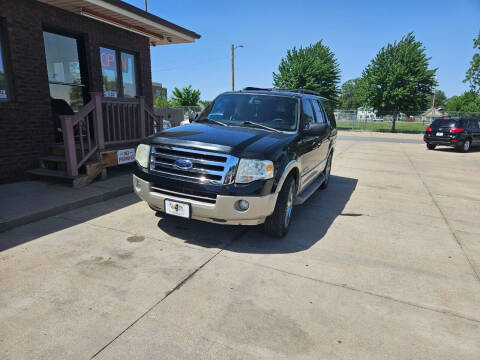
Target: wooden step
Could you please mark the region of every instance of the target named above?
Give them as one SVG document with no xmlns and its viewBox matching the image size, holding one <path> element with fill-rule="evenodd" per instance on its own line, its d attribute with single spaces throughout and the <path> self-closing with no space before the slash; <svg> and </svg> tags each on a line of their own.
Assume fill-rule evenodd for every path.
<svg viewBox="0 0 480 360">
<path fill-rule="evenodd" d="M 65 179 L 73 179 L 75 178 L 69 175 L 64 171 L 54 170 L 43 168 L 38 168 L 31 170 L 27 171 L 27 173 L 38 176 L 45 177 L 51 177 Z"/>
<path fill-rule="evenodd" d="M 61 163 L 65 163 L 66 161 L 65 157 L 64 156 L 54 155 L 48 155 L 50 156 L 45 156 L 40 158 L 40 160 L 54 162 Z"/>
</svg>

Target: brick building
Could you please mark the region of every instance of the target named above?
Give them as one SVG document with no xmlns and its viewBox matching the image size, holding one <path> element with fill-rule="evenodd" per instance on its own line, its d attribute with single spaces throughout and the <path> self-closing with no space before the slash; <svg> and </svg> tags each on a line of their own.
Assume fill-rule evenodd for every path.
<svg viewBox="0 0 480 360">
<path fill-rule="evenodd" d="M 67 131 L 61 131 L 66 124 L 59 122 L 56 112 L 67 104 L 67 116 L 69 109 L 86 113 L 86 121 L 73 118 L 72 129 L 91 124 L 92 118 L 83 107 L 93 108 L 91 101 L 94 93 L 101 94 L 106 103 L 114 104 L 114 100 L 133 99 L 127 106 L 136 106 L 133 100 L 141 98 L 144 104 L 151 107 L 153 100 L 150 61 L 150 45 L 159 45 L 192 42 L 201 37 L 197 34 L 119 0 L 0 0 L 0 184 L 25 178 L 27 170 L 37 167 L 41 157 L 49 154 L 50 148 L 57 143 L 61 143 Z M 88 141 L 99 135 L 91 133 Z M 81 132 L 80 138 L 87 139 Z M 102 138 L 100 146 L 105 146 Z"/>
</svg>

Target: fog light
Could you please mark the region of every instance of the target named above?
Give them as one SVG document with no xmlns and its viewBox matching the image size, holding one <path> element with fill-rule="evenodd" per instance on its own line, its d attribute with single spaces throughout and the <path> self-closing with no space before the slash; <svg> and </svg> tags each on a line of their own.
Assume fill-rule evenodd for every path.
<svg viewBox="0 0 480 360">
<path fill-rule="evenodd" d="M 244 211 L 248 210 L 249 206 L 249 205 L 248 201 L 244 200 L 240 200 L 237 202 L 237 206 L 238 210 L 243 211 Z"/>
</svg>

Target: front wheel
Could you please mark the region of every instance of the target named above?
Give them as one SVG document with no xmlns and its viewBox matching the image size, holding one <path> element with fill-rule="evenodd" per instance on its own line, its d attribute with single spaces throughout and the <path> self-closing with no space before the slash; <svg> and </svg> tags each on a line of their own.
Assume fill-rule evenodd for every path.
<svg viewBox="0 0 480 360">
<path fill-rule="evenodd" d="M 289 229 L 293 212 L 293 205 L 296 194 L 296 183 L 293 176 L 289 176 L 286 180 L 278 196 L 274 211 L 266 220 L 264 224 L 264 231 L 268 234 L 279 238 L 285 236 Z"/>
<path fill-rule="evenodd" d="M 427 142 L 427 146 L 428 150 L 433 150 L 437 147 L 436 146 L 435 144 L 428 144 Z"/>
</svg>

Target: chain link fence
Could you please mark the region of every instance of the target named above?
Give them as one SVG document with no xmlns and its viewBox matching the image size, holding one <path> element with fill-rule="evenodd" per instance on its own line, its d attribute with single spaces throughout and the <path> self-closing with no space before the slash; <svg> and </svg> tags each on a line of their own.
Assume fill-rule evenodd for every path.
<svg viewBox="0 0 480 360">
<path fill-rule="evenodd" d="M 375 110 L 335 110 L 335 116 L 338 129 L 362 131 L 391 131 L 394 117 L 396 117 L 395 129 L 398 131 L 417 133 L 423 132 L 428 125 L 436 118 L 446 116 L 455 117 L 480 118 L 480 112 L 463 112 L 441 111 L 435 109 L 421 112 L 402 111 L 398 112 L 383 112 L 381 116 Z"/>
</svg>

